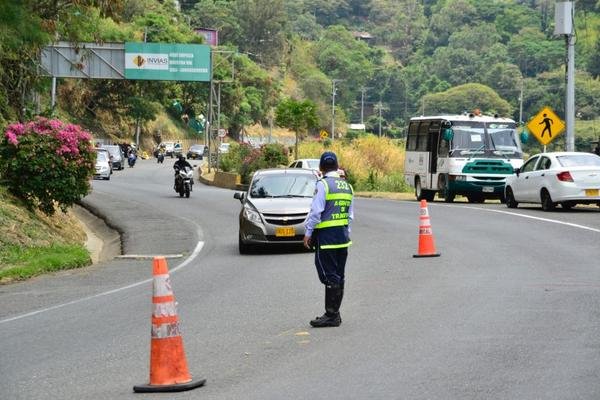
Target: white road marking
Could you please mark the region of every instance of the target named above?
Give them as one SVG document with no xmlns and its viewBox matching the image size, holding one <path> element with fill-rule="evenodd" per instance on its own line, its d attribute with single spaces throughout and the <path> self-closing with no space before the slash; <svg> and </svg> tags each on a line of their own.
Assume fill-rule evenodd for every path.
<svg viewBox="0 0 600 400">
<path fill-rule="evenodd" d="M 505 214 L 539 221 L 557 224 L 590 231 L 600 233 L 600 229 L 578 224 L 561 221 L 552 219 L 533 216 L 507 211 L 492 209 L 483 208 L 470 206 L 438 204 L 434 204 L 434 206 L 447 207 L 457 207 L 488 212 L 491 212 Z"/>
<path fill-rule="evenodd" d="M 91 300 L 97 298 L 109 295 L 130 289 L 142 285 L 152 282 L 153 278 L 133 283 L 132 284 L 114 289 L 83 298 L 41 309 L 6 319 L 0 320 L 0 324 L 2 324 L 26 318 L 57 309 Z M 170 273 L 172 274 L 183 268 L 192 262 L 198 255 L 201 251 L 204 245 L 204 241 L 199 241 L 194 250 L 188 258 L 179 265 L 171 270 Z"/>
</svg>

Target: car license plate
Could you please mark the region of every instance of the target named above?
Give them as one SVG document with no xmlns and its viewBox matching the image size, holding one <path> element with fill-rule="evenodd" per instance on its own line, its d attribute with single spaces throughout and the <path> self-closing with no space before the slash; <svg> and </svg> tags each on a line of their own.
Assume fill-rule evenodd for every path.
<svg viewBox="0 0 600 400">
<path fill-rule="evenodd" d="M 295 228 L 293 227 L 277 227 L 275 231 L 275 236 L 278 237 L 288 237 L 295 236 Z"/>
<path fill-rule="evenodd" d="M 482 188 L 482 192 L 487 193 L 493 193 L 494 191 L 494 187 L 485 186 L 483 187 Z"/>
<path fill-rule="evenodd" d="M 586 189 L 585 192 L 586 196 L 591 197 L 595 197 L 599 196 L 599 189 Z"/>
</svg>

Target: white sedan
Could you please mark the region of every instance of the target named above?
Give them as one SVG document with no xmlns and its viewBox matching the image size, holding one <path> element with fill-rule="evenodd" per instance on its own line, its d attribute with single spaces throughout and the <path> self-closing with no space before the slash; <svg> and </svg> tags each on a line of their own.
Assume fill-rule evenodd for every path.
<svg viewBox="0 0 600 400">
<path fill-rule="evenodd" d="M 559 203 L 562 208 L 567 210 L 578 204 L 595 204 L 600 206 L 600 157 L 592 153 L 576 152 L 548 152 L 534 155 L 527 160 L 521 168 L 515 169 L 515 174 L 506 178 L 505 193 L 507 207 L 516 208 L 519 203 L 540 203 L 545 211 L 553 210 Z"/>
</svg>

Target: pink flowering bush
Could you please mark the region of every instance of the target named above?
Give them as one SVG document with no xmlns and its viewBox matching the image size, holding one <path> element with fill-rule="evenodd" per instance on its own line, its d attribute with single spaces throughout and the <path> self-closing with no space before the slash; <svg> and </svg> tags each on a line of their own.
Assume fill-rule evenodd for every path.
<svg viewBox="0 0 600 400">
<path fill-rule="evenodd" d="M 88 193 L 90 189 L 90 178 L 94 175 L 96 155 L 92 143 L 92 136 L 78 125 L 66 123 L 56 119 L 49 120 L 38 116 L 36 120 L 24 123 L 14 123 L 8 126 L 0 142 L 0 178 L 4 184 L 30 208 L 38 208 L 46 214 L 51 216 L 55 211 L 55 203 L 64 211 Z"/>
<path fill-rule="evenodd" d="M 232 145 L 229 152 L 223 155 L 220 161 L 220 168 L 224 171 L 235 171 L 239 173 L 241 177 L 241 182 L 246 184 L 250 182 L 253 174 L 257 169 L 270 168 L 288 164 L 288 153 L 286 148 L 280 144 L 267 144 L 263 145 L 259 148 L 254 148 L 250 145 L 245 143 L 236 144 Z"/>
</svg>

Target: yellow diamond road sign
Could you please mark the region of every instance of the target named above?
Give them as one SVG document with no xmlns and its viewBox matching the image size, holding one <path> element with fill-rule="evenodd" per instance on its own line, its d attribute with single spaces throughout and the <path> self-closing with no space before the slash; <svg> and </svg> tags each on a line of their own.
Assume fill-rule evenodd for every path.
<svg viewBox="0 0 600 400">
<path fill-rule="evenodd" d="M 550 143 L 555 138 L 564 132 L 565 128 L 565 123 L 554 113 L 552 109 L 548 107 L 544 107 L 534 118 L 527 123 L 527 128 L 538 140 L 543 145 Z"/>
<path fill-rule="evenodd" d="M 320 132 L 320 136 L 323 140 L 324 139 L 328 137 L 328 132 L 324 130 L 321 130 Z"/>
</svg>

